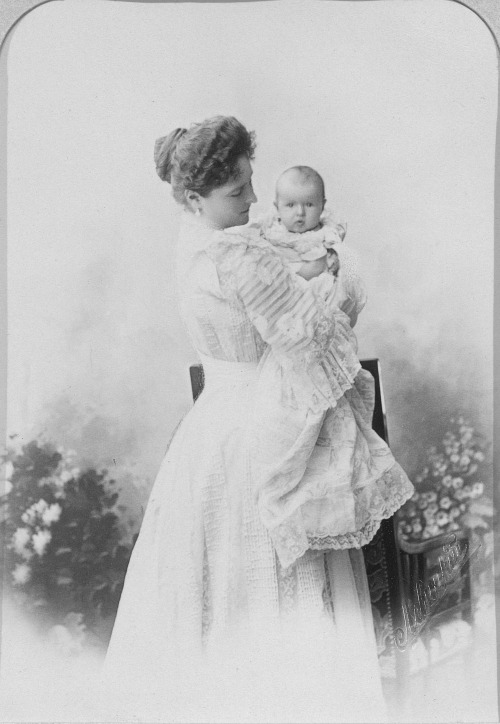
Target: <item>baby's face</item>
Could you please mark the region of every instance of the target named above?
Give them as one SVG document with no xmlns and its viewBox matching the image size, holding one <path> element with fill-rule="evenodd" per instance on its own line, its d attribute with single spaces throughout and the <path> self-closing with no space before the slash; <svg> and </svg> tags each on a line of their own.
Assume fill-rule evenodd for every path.
<svg viewBox="0 0 500 724">
<path fill-rule="evenodd" d="M 288 231 L 301 233 L 313 229 L 318 225 L 325 203 L 321 186 L 314 181 L 301 182 L 290 178 L 280 180 L 275 204 L 282 222 Z"/>
</svg>

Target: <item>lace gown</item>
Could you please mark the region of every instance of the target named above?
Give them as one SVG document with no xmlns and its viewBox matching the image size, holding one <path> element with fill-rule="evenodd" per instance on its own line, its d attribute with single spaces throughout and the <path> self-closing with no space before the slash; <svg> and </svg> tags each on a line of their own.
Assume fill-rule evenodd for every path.
<svg viewBox="0 0 500 724">
<path fill-rule="evenodd" d="M 269 244 L 206 228 L 186 212 L 177 252 L 180 304 L 185 323 L 205 369 L 205 390 L 176 431 L 155 482 L 130 563 L 106 661 L 105 680 L 112 689 L 110 718 L 145 721 L 383 721 L 384 712 L 366 573 L 355 529 L 368 522 L 373 536 L 380 521 L 411 495 L 414 489 L 392 458 L 373 468 L 364 434 L 354 469 L 362 470 L 359 496 L 328 482 L 335 457 L 317 456 L 317 438 L 329 409 L 343 407 L 352 429 L 359 371 L 348 319 L 334 299 L 298 283 Z M 332 502 L 345 500 L 341 515 Z M 322 448 L 331 452 L 334 436 Z"/>
</svg>

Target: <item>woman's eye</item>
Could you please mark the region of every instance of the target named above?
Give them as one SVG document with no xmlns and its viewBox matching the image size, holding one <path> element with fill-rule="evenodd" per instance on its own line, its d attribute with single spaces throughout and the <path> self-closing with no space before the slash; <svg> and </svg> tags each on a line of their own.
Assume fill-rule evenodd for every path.
<svg viewBox="0 0 500 724">
<path fill-rule="evenodd" d="M 233 197 L 237 197 L 241 195 L 242 191 L 240 190 L 237 192 L 230 195 Z"/>
</svg>

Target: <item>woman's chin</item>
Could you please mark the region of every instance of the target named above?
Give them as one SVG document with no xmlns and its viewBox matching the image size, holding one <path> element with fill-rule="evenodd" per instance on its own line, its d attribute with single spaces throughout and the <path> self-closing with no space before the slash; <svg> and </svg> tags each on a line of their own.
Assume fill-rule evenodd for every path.
<svg viewBox="0 0 500 724">
<path fill-rule="evenodd" d="M 243 226 L 247 224 L 249 220 L 249 213 L 247 212 L 243 214 L 242 214 L 237 218 L 233 219 L 232 221 L 226 228 Z"/>
</svg>

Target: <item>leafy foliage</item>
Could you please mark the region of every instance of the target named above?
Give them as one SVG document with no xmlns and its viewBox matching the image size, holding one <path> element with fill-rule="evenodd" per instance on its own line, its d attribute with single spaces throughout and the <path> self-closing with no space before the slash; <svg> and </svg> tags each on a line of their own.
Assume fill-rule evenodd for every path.
<svg viewBox="0 0 500 724">
<path fill-rule="evenodd" d="M 5 546 L 5 568 L 8 586 L 21 606 L 41 614 L 41 619 L 50 625 L 61 624 L 76 616 L 84 627 L 94 629 L 105 619 L 114 615 L 117 608 L 133 543 L 124 534 L 119 515 L 116 482 L 109 477 L 106 470 L 87 469 L 82 471 L 74 465 L 75 454 L 54 449 L 50 444 L 36 440 L 16 450 L 11 446 L 2 457 L 5 465 L 6 492 L 2 499 L 1 527 Z"/>
</svg>

